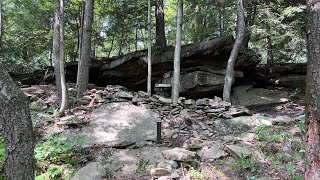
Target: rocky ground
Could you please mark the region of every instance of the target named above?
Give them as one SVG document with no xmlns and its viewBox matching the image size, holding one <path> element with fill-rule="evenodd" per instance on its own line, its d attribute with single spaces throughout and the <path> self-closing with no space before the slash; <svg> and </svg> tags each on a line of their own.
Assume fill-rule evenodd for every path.
<svg viewBox="0 0 320 180">
<path fill-rule="evenodd" d="M 72 154 L 73 158 L 79 158 L 90 155 L 91 157 L 74 166 L 79 167 L 72 180 L 88 179 L 166 179 L 302 179 L 303 172 L 304 154 L 303 136 L 304 132 L 304 107 L 296 99 L 296 92 L 288 92 L 281 89 L 261 89 L 248 86 L 238 87 L 233 96 L 235 106 L 222 101 L 220 97 L 197 99 L 189 99 L 181 97 L 177 105 L 172 105 L 170 99 L 159 95 L 154 95 L 150 98 L 144 91 L 132 92 L 121 86 L 92 87 L 81 100 L 79 104 L 75 104 L 75 90 L 72 84 L 69 84 L 70 100 L 71 108 L 67 112 L 65 117 L 60 118 L 55 116 L 54 110 L 49 118 L 41 118 L 39 112 L 54 109 L 57 98 L 53 86 L 33 86 L 22 89 L 31 101 L 31 109 L 36 110 L 34 121 L 36 128 L 38 142 L 42 142 L 52 136 L 59 135 L 62 139 L 67 141 L 78 142 L 82 153 Z M 162 144 L 156 144 L 156 125 L 158 121 L 162 121 Z M 45 172 L 47 167 L 39 167 L 41 172 Z M 61 179 L 68 179 L 61 174 Z"/>
</svg>

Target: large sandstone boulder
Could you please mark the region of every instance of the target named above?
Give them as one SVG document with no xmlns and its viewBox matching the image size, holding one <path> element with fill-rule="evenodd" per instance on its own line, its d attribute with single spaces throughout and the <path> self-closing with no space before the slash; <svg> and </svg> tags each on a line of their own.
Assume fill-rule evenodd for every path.
<svg viewBox="0 0 320 180">
<path fill-rule="evenodd" d="M 92 59 L 90 67 L 90 83 L 94 83 L 98 86 L 106 86 L 110 84 L 116 84 L 123 85 L 133 90 L 141 90 L 146 89 L 147 75 L 147 51 L 145 50 L 111 58 Z M 205 67 L 217 70 L 222 70 L 226 68 L 227 61 L 231 52 L 233 46 L 234 40 L 232 36 L 229 36 L 207 40 L 196 44 L 183 46 L 181 50 L 181 70 L 197 67 Z M 172 71 L 174 55 L 174 47 L 167 47 L 166 49 L 159 51 L 155 50 L 153 56 L 152 62 L 153 70 L 152 79 L 153 83 L 160 81 L 165 73 Z M 54 77 L 53 68 L 51 67 L 46 71 L 41 71 L 25 76 L 21 74 L 16 74 L 12 73 L 16 80 L 21 82 L 24 84 L 46 82 L 54 83 Z M 246 49 L 242 49 L 235 65 L 235 69 L 240 70 L 246 70 L 253 69 L 258 62 L 258 58 L 250 51 Z M 76 82 L 77 68 L 78 63 L 76 62 L 66 63 L 66 78 L 68 82 Z M 32 77 L 32 80 L 24 77 Z"/>
<path fill-rule="evenodd" d="M 76 129 L 70 129 L 69 131 L 65 131 L 62 135 L 70 139 L 74 138 L 80 138 L 84 141 L 82 145 L 84 147 L 90 147 L 94 145 L 101 145 L 109 147 L 124 147 L 135 144 L 137 142 L 152 140 L 156 139 L 156 122 L 159 117 L 158 113 L 150 110 L 145 107 L 140 107 L 133 105 L 128 102 L 115 102 L 102 105 L 97 109 L 92 112 L 91 117 L 91 121 L 84 127 L 80 131 Z"/>
</svg>

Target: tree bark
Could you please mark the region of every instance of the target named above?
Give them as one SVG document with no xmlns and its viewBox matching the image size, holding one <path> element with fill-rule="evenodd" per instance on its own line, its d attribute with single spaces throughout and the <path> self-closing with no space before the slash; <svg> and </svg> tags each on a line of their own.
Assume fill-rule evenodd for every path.
<svg viewBox="0 0 320 180">
<path fill-rule="evenodd" d="M 257 0 L 249 0 L 248 2 L 248 6 L 247 17 L 245 21 L 245 27 L 247 28 L 253 25 L 256 17 L 257 11 Z M 247 29 L 244 34 L 243 42 L 243 46 L 247 48 L 248 48 L 249 43 L 251 36 L 251 32 Z"/>
<path fill-rule="evenodd" d="M 84 16 L 85 16 L 83 28 L 83 33 L 81 47 L 81 52 L 80 59 L 78 63 L 77 85 L 77 97 L 78 99 L 83 96 L 83 94 L 87 89 L 88 84 L 89 80 L 89 71 L 90 63 L 91 43 L 92 30 L 93 18 L 93 14 L 94 0 L 86 0 Z"/>
<path fill-rule="evenodd" d="M 60 23 L 60 2 L 59 0 L 55 0 L 54 20 L 53 39 L 53 51 L 52 58 L 54 66 L 55 82 L 58 92 L 59 102 L 59 106 L 61 105 L 62 99 L 61 78 L 60 73 L 61 75 L 60 68 Z"/>
<path fill-rule="evenodd" d="M 172 100 L 173 104 L 177 104 L 179 96 L 180 80 L 180 65 L 181 47 L 182 28 L 183 9 L 183 0 L 178 0 L 178 10 L 177 23 L 176 38 L 176 42 L 174 56 L 174 70 L 172 86 Z"/>
<path fill-rule="evenodd" d="M 60 34 L 60 64 L 59 62 L 60 67 L 60 71 L 61 97 L 61 102 L 59 112 L 60 115 L 63 115 L 68 106 L 68 95 L 66 83 L 65 74 L 65 68 L 64 43 L 64 7 L 63 0 L 60 0 L 60 30 L 59 28 Z"/>
<path fill-rule="evenodd" d="M 7 72 L 5 72 L 4 68 L 0 63 L 0 123 L 3 124 L 4 132 L 4 137 L 6 146 L 5 163 L 5 172 L 7 180 L 34 180 L 34 139 L 32 123 L 30 114 L 29 109 L 29 104 L 27 99 L 25 96 L 15 84 Z"/>
<path fill-rule="evenodd" d="M 1 1 L 0 4 L 0 50 L 2 49 L 3 45 L 3 41 L 4 25 L 4 13 L 3 9 L 4 9 L 3 7 L 5 6 L 4 1 Z"/>
<path fill-rule="evenodd" d="M 108 57 L 109 58 L 113 49 L 115 36 L 114 34 L 112 37 L 111 44 L 111 46 L 109 50 L 107 58 Z"/>
<path fill-rule="evenodd" d="M 165 28 L 164 11 L 164 5 L 163 0 L 156 0 L 155 8 L 156 26 L 156 47 L 163 48 L 167 47 L 166 46 Z"/>
<path fill-rule="evenodd" d="M 271 16 L 271 14 L 268 9 L 266 13 L 267 19 L 267 32 L 266 41 L 267 57 L 267 64 L 271 64 L 275 63 L 273 61 L 273 50 L 272 41 L 271 32 L 270 21 L 269 23 Z"/>
<path fill-rule="evenodd" d="M 237 5 L 238 12 L 237 13 L 237 35 L 236 40 L 229 58 L 226 71 L 226 75 L 225 80 L 223 92 L 223 100 L 227 102 L 231 102 L 231 90 L 233 81 L 234 71 L 234 66 L 244 38 L 245 32 L 245 24 L 244 13 L 243 2 L 242 0 L 238 0 Z"/>
<path fill-rule="evenodd" d="M 147 92 L 150 97 L 152 93 L 151 81 L 152 75 L 152 61 L 151 57 L 152 59 L 151 52 L 152 45 L 151 42 L 152 44 L 151 37 L 152 39 L 151 34 L 151 0 L 148 0 L 148 70 L 147 87 Z"/>
<path fill-rule="evenodd" d="M 306 97 L 307 95 L 306 116 L 306 125 L 307 129 L 306 134 L 306 160 L 305 175 L 305 179 L 310 180 L 319 180 L 320 178 L 320 118 L 320 50 L 320 31 L 319 27 L 320 23 L 320 0 L 307 0 L 308 8 L 309 11 L 308 16 L 308 29 L 307 33 L 308 55 L 307 80 Z"/>
</svg>

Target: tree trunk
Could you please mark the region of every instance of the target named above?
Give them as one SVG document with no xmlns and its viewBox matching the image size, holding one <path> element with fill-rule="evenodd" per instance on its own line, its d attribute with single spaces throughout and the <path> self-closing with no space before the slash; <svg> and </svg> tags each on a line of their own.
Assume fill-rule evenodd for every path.
<svg viewBox="0 0 320 180">
<path fill-rule="evenodd" d="M 224 33 L 224 24 L 223 26 L 224 23 L 224 19 L 223 21 L 224 16 L 223 18 L 224 4 L 223 6 L 219 8 L 219 36 L 222 37 Z"/>
<path fill-rule="evenodd" d="M 226 71 L 226 75 L 225 80 L 223 92 L 223 100 L 227 102 L 231 102 L 231 89 L 233 81 L 234 72 L 234 68 L 235 62 L 236 60 L 242 44 L 243 42 L 245 31 L 245 24 L 244 13 L 243 2 L 242 0 L 238 0 L 237 5 L 238 12 L 237 13 L 237 35 L 236 40 L 229 58 Z"/>
<path fill-rule="evenodd" d="M 62 99 L 61 78 L 60 73 L 61 75 L 60 68 L 60 23 L 60 16 L 59 18 L 60 12 L 60 2 L 59 0 L 55 0 L 54 20 L 53 39 L 53 51 L 52 58 L 54 66 L 55 78 L 55 82 L 58 92 L 59 102 L 59 106 L 61 105 Z"/>
<path fill-rule="evenodd" d="M 60 64 L 59 62 L 60 67 L 61 93 L 61 102 L 59 112 L 60 115 L 63 115 L 68 106 L 68 95 L 66 83 L 65 74 L 65 67 L 64 48 L 64 7 L 63 0 L 60 0 Z"/>
<path fill-rule="evenodd" d="M 151 52 L 152 45 L 151 42 L 152 44 L 151 37 L 152 39 L 151 34 L 151 0 L 148 0 L 148 70 L 147 87 L 147 92 L 149 96 L 151 96 L 152 90 L 151 84 L 152 82 L 151 83 L 152 73 L 152 61 L 151 57 L 152 59 Z"/>
<path fill-rule="evenodd" d="M 113 35 L 112 38 L 110 50 L 109 50 L 107 58 L 108 57 L 109 58 L 111 54 L 114 44 L 115 35 Z"/>
<path fill-rule="evenodd" d="M 267 57 L 267 64 L 272 64 L 274 63 L 273 58 L 273 50 L 272 41 L 270 29 L 270 27 L 268 24 L 267 34 L 266 41 Z"/>
<path fill-rule="evenodd" d="M 320 118 L 320 72 L 320 35 L 319 37 L 320 31 L 319 27 L 320 23 L 320 0 L 307 0 L 309 12 L 308 17 L 308 32 L 307 36 L 308 52 L 307 83 L 306 94 L 307 98 L 306 107 L 306 125 L 307 129 L 306 134 L 306 159 L 305 180 L 319 180 L 320 178 Z"/>
<path fill-rule="evenodd" d="M 5 5 L 3 1 L 1 1 L 0 4 L 0 50 L 2 49 L 3 45 L 3 40 L 4 24 L 4 13 L 3 8 Z"/>
<path fill-rule="evenodd" d="M 173 104 L 177 104 L 179 96 L 180 80 L 180 65 L 181 47 L 182 28 L 183 9 L 183 0 L 178 0 L 178 10 L 177 23 L 176 38 L 176 42 L 174 56 L 174 70 L 172 86 L 172 100 Z"/>
<path fill-rule="evenodd" d="M 257 0 L 249 0 L 248 3 L 247 17 L 245 21 L 245 27 L 247 28 L 253 25 L 256 17 L 257 9 Z M 251 35 L 251 32 L 248 30 L 246 30 L 244 34 L 243 42 L 243 46 L 247 48 L 248 48 L 249 43 Z"/>
<path fill-rule="evenodd" d="M 20 90 L 15 84 L 15 83 L 4 69 L 6 69 L 0 64 L 0 122 L 3 126 L 4 132 L 4 137 L 6 146 L 5 163 L 5 172 L 7 180 L 34 180 L 34 139 L 32 123 L 30 114 L 28 101 L 24 94 Z"/>
<path fill-rule="evenodd" d="M 83 94 L 87 89 L 89 78 L 90 57 L 91 49 L 91 38 L 92 34 L 93 14 L 94 0 L 86 0 L 84 16 L 85 16 L 84 20 L 83 29 L 83 33 L 81 47 L 81 52 L 80 59 L 78 64 L 77 85 L 77 97 L 78 99 L 83 96 Z"/>
<path fill-rule="evenodd" d="M 164 5 L 163 0 L 156 0 L 155 7 L 156 26 L 156 47 L 163 48 L 167 47 L 166 46 L 165 28 L 164 11 Z"/>
<path fill-rule="evenodd" d="M 78 28 L 79 26 L 78 33 L 78 45 L 77 49 L 78 55 L 78 60 L 82 59 L 81 58 L 80 55 L 81 57 L 81 49 L 82 43 L 83 29 L 84 15 L 84 11 L 85 7 L 83 1 L 82 1 L 80 6 L 79 7 L 79 24 Z"/>
<path fill-rule="evenodd" d="M 267 64 L 271 64 L 275 63 L 273 61 L 273 49 L 272 45 L 271 30 L 270 24 L 271 14 L 269 10 L 268 9 L 266 13 L 267 19 L 267 32 L 266 41 L 267 57 Z"/>
<path fill-rule="evenodd" d="M 135 52 L 139 51 L 138 50 L 138 28 L 136 28 L 135 33 Z"/>
</svg>

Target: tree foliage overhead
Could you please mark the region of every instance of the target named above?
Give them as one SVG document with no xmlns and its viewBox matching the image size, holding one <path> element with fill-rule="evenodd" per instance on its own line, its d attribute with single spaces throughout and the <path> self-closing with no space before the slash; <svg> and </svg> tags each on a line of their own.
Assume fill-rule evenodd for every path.
<svg viewBox="0 0 320 180">
<path fill-rule="evenodd" d="M 53 2 L 48 0 L 30 0 L 26 1 L 16 0 L 6 0 L 3 7 L 4 23 L 4 45 L 1 51 L 1 61 L 16 71 L 29 71 L 42 68 L 51 64 L 53 21 Z M 272 40 L 274 58 L 274 62 L 301 62 L 306 61 L 305 32 L 305 23 L 304 19 L 306 11 L 305 2 L 301 0 L 297 1 L 281 0 L 245 0 L 245 9 L 248 19 L 252 8 L 252 4 L 256 4 L 256 11 L 253 23 L 246 30 L 251 33 L 249 47 L 254 49 L 262 58 L 264 63 L 266 60 L 266 37 L 269 33 Z M 98 57 L 111 57 L 147 48 L 147 2 L 143 0 L 128 1 L 124 0 L 98 0 L 95 5 L 92 45 L 92 55 Z M 182 44 L 187 44 L 199 42 L 208 39 L 221 36 L 234 35 L 236 28 L 236 0 L 230 0 L 186 0 L 184 4 L 184 12 Z M 65 35 L 66 61 L 76 61 L 79 57 L 79 40 L 81 24 L 81 17 L 83 0 L 65 0 Z M 164 0 L 165 29 L 168 46 L 173 46 L 175 42 L 177 0 Z M 152 33 L 155 38 L 155 25 L 154 8 L 152 8 Z M 271 16 L 265 16 L 268 11 Z M 270 26 L 270 32 L 266 31 Z M 153 45 L 156 39 L 153 38 Z"/>
</svg>

